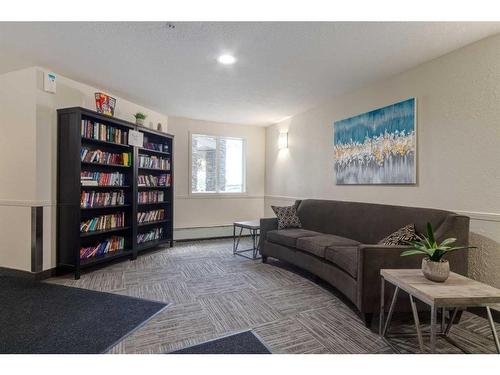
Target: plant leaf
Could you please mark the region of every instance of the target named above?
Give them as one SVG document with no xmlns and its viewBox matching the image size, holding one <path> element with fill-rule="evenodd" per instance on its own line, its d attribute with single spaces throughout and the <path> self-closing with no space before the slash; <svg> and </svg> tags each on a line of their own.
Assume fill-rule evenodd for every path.
<svg viewBox="0 0 500 375">
<path fill-rule="evenodd" d="M 472 246 L 459 246 L 457 247 L 452 247 L 445 250 L 447 252 L 448 252 L 464 249 L 473 249 L 478 247 Z"/>
<path fill-rule="evenodd" d="M 449 245 L 455 242 L 456 242 L 456 238 L 448 238 L 444 240 L 443 240 L 440 245 L 439 247 L 441 247 Z"/>
<path fill-rule="evenodd" d="M 430 241 L 431 246 L 435 246 L 434 245 L 436 241 L 435 240 L 433 231 L 432 226 L 430 222 L 428 222 L 427 225 L 427 236 L 429 243 Z"/>
<path fill-rule="evenodd" d="M 426 255 L 428 254 L 424 251 L 418 250 L 407 250 L 403 252 L 399 255 L 402 256 L 419 255 L 424 254 L 422 255 Z"/>
</svg>

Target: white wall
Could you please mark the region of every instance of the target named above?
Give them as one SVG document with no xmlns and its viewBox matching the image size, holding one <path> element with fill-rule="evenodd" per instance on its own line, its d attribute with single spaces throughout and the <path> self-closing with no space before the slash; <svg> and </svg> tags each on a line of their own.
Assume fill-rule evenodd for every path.
<svg viewBox="0 0 500 375">
<path fill-rule="evenodd" d="M 175 194 L 174 213 L 175 238 L 180 239 L 193 236 L 208 237 L 233 234 L 229 228 L 209 230 L 193 230 L 193 228 L 222 227 L 230 225 L 237 220 L 250 220 L 262 217 L 264 204 L 264 175 L 265 153 L 265 128 L 259 127 L 220 123 L 174 117 L 169 117 L 169 132 L 175 136 L 174 151 L 174 190 Z M 245 194 L 220 196 L 206 195 L 190 195 L 190 189 L 191 183 L 189 173 L 189 145 L 191 133 L 214 135 L 221 135 L 246 139 L 246 184 L 247 190 Z"/>
<path fill-rule="evenodd" d="M 481 248 L 471 252 L 470 270 L 473 277 L 500 288 L 500 35 L 475 43 L 387 80 L 363 88 L 268 128 L 266 134 L 266 185 L 265 214 L 272 215 L 270 204 L 286 204 L 296 198 L 319 198 L 370 202 L 439 208 L 463 212 L 471 216 L 471 243 Z M 413 186 L 335 186 L 333 163 L 333 122 L 405 99 L 416 96 L 418 111 L 418 184 Z M 281 151 L 277 148 L 279 130 L 289 130 L 289 148 Z"/>
</svg>

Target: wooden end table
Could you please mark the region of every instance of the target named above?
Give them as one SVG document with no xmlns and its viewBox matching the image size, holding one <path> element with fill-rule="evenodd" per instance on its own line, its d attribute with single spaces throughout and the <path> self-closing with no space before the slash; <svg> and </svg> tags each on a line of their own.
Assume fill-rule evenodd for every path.
<svg viewBox="0 0 500 375">
<path fill-rule="evenodd" d="M 381 300 L 379 326 L 379 334 L 385 338 L 391 321 L 399 290 L 403 290 L 408 293 L 415 323 L 420 350 L 424 353 L 424 347 L 415 299 L 419 300 L 430 306 L 431 310 L 430 335 L 430 347 L 431 353 L 435 353 L 436 347 L 436 330 L 437 310 L 442 308 L 441 331 L 438 333 L 450 341 L 448 336 L 459 308 L 472 307 L 485 307 L 497 352 L 500 353 L 500 344 L 490 309 L 491 305 L 500 303 L 500 290 L 490 286 L 455 273 L 451 272 L 449 278 L 443 283 L 432 282 L 424 277 L 420 269 L 381 269 Z M 387 315 L 387 319 L 384 325 L 384 316 L 385 312 L 384 301 L 385 281 L 395 286 L 394 294 Z M 447 324 L 445 320 L 445 314 L 446 308 L 453 308 L 453 312 Z M 450 342 L 456 346 L 455 342 Z"/>
<path fill-rule="evenodd" d="M 249 221 L 233 222 L 233 255 L 238 255 L 253 260 L 260 259 L 259 254 L 258 242 L 260 230 L 260 220 L 252 220 L 254 221 Z M 246 249 L 238 249 L 241 237 L 244 229 L 249 230 L 252 238 L 252 248 Z M 237 237 L 236 233 L 236 228 L 241 228 Z M 251 256 L 246 255 L 247 252 L 252 252 Z"/>
</svg>

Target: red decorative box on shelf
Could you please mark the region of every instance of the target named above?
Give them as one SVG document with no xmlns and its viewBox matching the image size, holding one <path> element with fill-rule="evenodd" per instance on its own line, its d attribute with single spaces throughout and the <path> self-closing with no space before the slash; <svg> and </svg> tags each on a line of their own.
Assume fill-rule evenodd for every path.
<svg viewBox="0 0 500 375">
<path fill-rule="evenodd" d="M 116 104 L 116 99 L 106 94 L 98 92 L 99 93 L 95 93 L 96 108 L 96 112 L 111 116 L 113 117 Z"/>
</svg>

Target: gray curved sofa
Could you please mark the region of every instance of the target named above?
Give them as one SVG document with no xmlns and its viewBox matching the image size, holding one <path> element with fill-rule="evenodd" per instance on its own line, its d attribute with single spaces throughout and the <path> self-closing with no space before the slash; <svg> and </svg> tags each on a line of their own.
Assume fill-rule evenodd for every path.
<svg viewBox="0 0 500 375">
<path fill-rule="evenodd" d="M 350 300 L 358 309 L 368 326 L 373 314 L 379 312 L 380 298 L 380 268 L 420 268 L 422 258 L 418 256 L 403 257 L 399 255 L 407 246 L 386 246 L 377 244 L 381 239 L 408 224 L 415 224 L 417 232 L 424 233 L 427 222 L 432 224 L 438 241 L 450 237 L 457 237 L 457 245 L 468 245 L 469 237 L 469 217 L 442 210 L 342 201 L 308 199 L 298 202 L 297 212 L 302 224 L 302 229 L 277 229 L 277 218 L 265 218 L 260 220 L 261 232 L 259 247 L 263 262 L 272 257 L 292 264 L 308 271 L 332 285 Z M 447 256 L 452 271 L 467 275 L 467 251 L 457 251 Z M 392 294 L 387 292 L 387 306 Z"/>
</svg>

